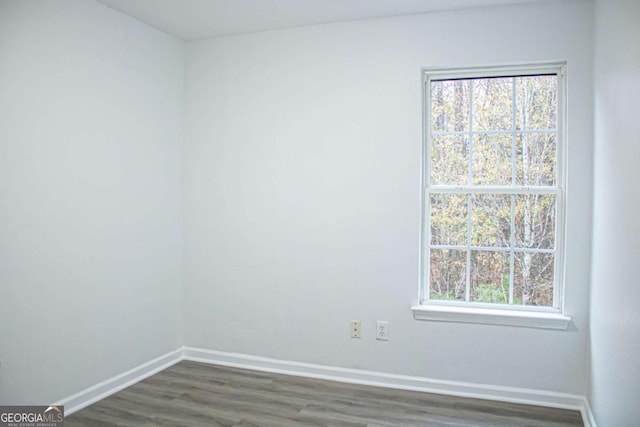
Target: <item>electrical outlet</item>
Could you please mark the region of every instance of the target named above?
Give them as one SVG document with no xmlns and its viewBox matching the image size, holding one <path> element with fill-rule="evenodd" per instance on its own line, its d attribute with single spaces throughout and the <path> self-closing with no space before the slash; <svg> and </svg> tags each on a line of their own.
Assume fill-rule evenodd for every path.
<svg viewBox="0 0 640 427">
<path fill-rule="evenodd" d="M 388 331 L 389 326 L 388 321 L 377 321 L 376 338 L 378 340 L 388 341 L 389 337 L 388 335 L 389 333 L 389 329 Z"/>
<path fill-rule="evenodd" d="M 350 323 L 350 334 L 351 338 L 355 338 L 360 339 L 361 337 L 361 321 L 357 320 L 352 320 Z"/>
</svg>

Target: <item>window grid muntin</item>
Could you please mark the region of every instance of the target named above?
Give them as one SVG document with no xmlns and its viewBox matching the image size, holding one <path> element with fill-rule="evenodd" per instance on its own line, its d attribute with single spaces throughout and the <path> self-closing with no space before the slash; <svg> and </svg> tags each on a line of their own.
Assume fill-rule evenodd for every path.
<svg viewBox="0 0 640 427">
<path fill-rule="evenodd" d="M 468 152 L 468 161 L 467 186 L 473 186 L 473 163 L 474 141 L 473 134 L 467 134 L 467 143 L 469 147 Z M 466 274 L 465 291 L 465 301 L 470 303 L 471 273 L 471 250 L 466 249 L 466 263 L 465 270 Z M 473 196 L 470 194 L 467 195 L 467 247 L 471 247 L 472 231 L 472 226 L 471 211 L 473 207 Z M 473 117 L 474 107 L 473 89 L 474 85 L 470 82 L 469 87 L 469 104 L 468 125 L 469 132 L 473 132 Z M 431 287 L 429 283 L 429 290 L 428 295 L 431 299 Z M 431 224 L 431 218 L 429 218 L 429 224 Z M 431 230 L 431 225 L 429 228 L 429 233 Z M 429 273 L 431 279 L 431 270 Z"/>
<path fill-rule="evenodd" d="M 424 128 L 425 142 L 425 154 L 423 158 L 423 210 L 421 239 L 423 250 L 421 262 L 421 274 L 420 297 L 421 303 L 468 306 L 530 311 L 559 311 L 562 306 L 560 287 L 563 279 L 564 219 L 564 196 L 562 189 L 564 178 L 563 158 L 564 124 L 564 65 L 554 65 L 548 66 L 535 65 L 524 69 L 515 67 L 493 69 L 452 71 L 442 70 L 438 72 L 425 71 L 423 99 L 425 116 Z M 471 200 L 474 194 L 555 194 L 554 249 L 519 248 L 515 246 L 515 229 L 514 204 L 515 197 L 511 197 L 509 248 L 503 248 L 474 246 L 470 246 L 471 232 Z M 511 78 L 511 129 L 473 131 L 473 84 L 469 83 L 469 129 L 465 131 L 434 131 L 432 122 L 431 81 L 447 81 L 457 79 L 485 79 L 494 77 Z M 516 78 L 526 76 L 549 76 L 556 76 L 557 93 L 556 104 L 556 127 L 547 129 L 516 129 L 517 103 Z M 554 255 L 553 276 L 553 298 L 551 306 L 513 305 L 514 273 L 514 257 L 516 252 L 547 253 Z M 509 267 L 509 304 L 485 303 L 471 302 L 469 293 L 470 283 L 470 258 L 472 250 L 482 250 L 502 252 L 510 252 Z M 544 134 L 556 134 L 555 161 L 554 169 L 556 186 L 544 186 L 516 185 L 516 139 L 519 134 Z M 511 155 L 511 186 L 498 186 L 474 185 L 472 180 L 473 144 L 473 135 L 512 134 Z M 461 193 L 467 195 L 467 247 L 431 245 L 431 193 Z M 469 145 L 468 164 L 468 186 L 456 186 L 442 185 L 430 186 L 432 137 L 442 135 L 467 135 Z M 467 254 L 465 301 L 430 299 L 430 267 L 431 249 L 446 249 L 465 250 Z"/>
</svg>

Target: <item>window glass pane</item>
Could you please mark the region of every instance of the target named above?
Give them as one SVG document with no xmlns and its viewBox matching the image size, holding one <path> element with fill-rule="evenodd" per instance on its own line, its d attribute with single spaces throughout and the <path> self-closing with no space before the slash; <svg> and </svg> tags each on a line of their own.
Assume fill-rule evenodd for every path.
<svg viewBox="0 0 640 427">
<path fill-rule="evenodd" d="M 516 153 L 516 181 L 519 185 L 542 186 L 554 186 L 556 183 L 556 159 L 557 147 L 555 134 L 530 133 L 517 135 Z"/>
<path fill-rule="evenodd" d="M 432 141 L 431 158 L 430 177 L 432 185 L 444 184 L 449 185 L 465 185 L 468 181 L 468 146 L 465 135 L 448 135 L 446 136 L 433 136 Z"/>
<path fill-rule="evenodd" d="M 514 291 L 513 300 L 514 304 L 544 306 L 548 307 L 553 306 L 554 260 L 554 254 L 515 252 L 514 275 Z"/>
<path fill-rule="evenodd" d="M 556 196 L 551 194 L 529 194 L 525 195 L 515 195 L 515 247 L 522 248 L 553 249 L 555 244 Z"/>
<path fill-rule="evenodd" d="M 512 182 L 512 149 L 513 139 L 511 135 L 507 134 L 492 134 L 490 135 L 475 135 L 473 141 L 473 174 L 472 176 L 473 184 L 494 185 L 510 185 Z"/>
<path fill-rule="evenodd" d="M 489 78 L 473 80 L 473 130 L 508 130 L 512 128 L 513 118 L 513 78 Z"/>
<path fill-rule="evenodd" d="M 509 253 L 503 252 L 495 252 L 471 251 L 471 260 L 470 300 L 474 302 L 493 303 L 507 304 L 509 301 Z"/>
<path fill-rule="evenodd" d="M 437 81 L 431 82 L 431 108 L 432 130 L 439 132 L 468 131 L 469 127 L 469 92 L 470 84 L 468 80 L 451 80 L 449 81 Z"/>
<path fill-rule="evenodd" d="M 436 245 L 467 245 L 467 195 L 461 194 L 431 194 L 431 244 Z"/>
<path fill-rule="evenodd" d="M 429 298 L 435 300 L 465 300 L 466 286 L 466 251 L 432 249 L 430 252 L 430 281 Z"/>
<path fill-rule="evenodd" d="M 475 194 L 472 199 L 471 221 L 472 227 L 471 246 L 510 247 L 510 228 L 511 196 L 507 195 L 479 194 Z"/>
<path fill-rule="evenodd" d="M 516 87 L 516 128 L 525 130 L 540 129 L 556 129 L 557 125 L 557 97 L 558 91 L 557 76 L 538 76 L 518 77 L 515 79 Z"/>
</svg>

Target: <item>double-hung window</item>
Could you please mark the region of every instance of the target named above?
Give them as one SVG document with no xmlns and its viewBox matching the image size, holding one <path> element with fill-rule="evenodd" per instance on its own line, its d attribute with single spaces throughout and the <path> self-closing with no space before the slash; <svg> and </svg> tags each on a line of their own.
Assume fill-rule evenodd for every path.
<svg viewBox="0 0 640 427">
<path fill-rule="evenodd" d="M 566 328 L 570 319 L 562 314 L 564 186 L 564 68 L 562 64 L 456 70 L 424 70 L 424 122 L 423 213 L 420 306 L 413 308 L 417 318 L 558 328 Z"/>
</svg>

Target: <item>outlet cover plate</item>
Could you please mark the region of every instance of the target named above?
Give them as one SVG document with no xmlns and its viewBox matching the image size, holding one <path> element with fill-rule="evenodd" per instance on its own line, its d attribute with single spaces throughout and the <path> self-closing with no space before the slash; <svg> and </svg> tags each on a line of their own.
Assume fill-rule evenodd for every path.
<svg viewBox="0 0 640 427">
<path fill-rule="evenodd" d="M 389 322 L 387 321 L 377 321 L 376 330 L 376 339 L 379 340 L 388 341 L 389 339 Z"/>
<path fill-rule="evenodd" d="M 350 334 L 351 338 L 361 339 L 361 321 L 357 320 L 352 320 L 350 323 Z"/>
</svg>

